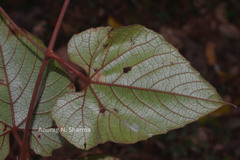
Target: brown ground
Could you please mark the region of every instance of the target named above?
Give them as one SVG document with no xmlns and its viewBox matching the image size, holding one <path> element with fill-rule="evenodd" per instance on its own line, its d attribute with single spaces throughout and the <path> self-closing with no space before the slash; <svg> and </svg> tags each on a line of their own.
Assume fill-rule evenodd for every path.
<svg viewBox="0 0 240 160">
<path fill-rule="evenodd" d="M 74 34 L 82 31 L 91 27 L 104 26 L 111 24 L 117 25 L 117 23 L 124 25 L 139 23 L 160 33 L 182 53 L 191 63 L 217 90 L 225 100 L 236 105 L 240 106 L 240 23 L 239 19 L 240 11 L 240 1 L 236 0 L 194 0 L 184 1 L 162 0 L 89 0 L 72 0 L 67 12 L 55 47 L 58 52 L 62 52 L 70 37 Z M 85 155 L 104 154 L 109 155 L 123 159 L 152 159 L 175 160 L 236 160 L 240 159 L 240 110 L 226 105 L 223 110 L 202 120 L 189 125 L 181 129 L 175 130 L 163 135 L 156 136 L 148 140 L 128 145 L 109 143 L 103 144 L 96 147 L 89 151 L 81 151 L 68 144 L 53 153 L 53 157 L 48 159 L 76 159 Z M 50 38 L 62 4 L 60 0 L 56 1 L 44 0 L 6 0 L 0 2 L 0 4 L 15 22 L 21 27 L 31 32 L 43 40 L 47 44 Z M 14 148 L 8 158 L 11 159 L 18 153 Z M 34 159 L 43 159 L 35 155 Z M 11 146 L 15 146 L 14 141 Z"/>
</svg>

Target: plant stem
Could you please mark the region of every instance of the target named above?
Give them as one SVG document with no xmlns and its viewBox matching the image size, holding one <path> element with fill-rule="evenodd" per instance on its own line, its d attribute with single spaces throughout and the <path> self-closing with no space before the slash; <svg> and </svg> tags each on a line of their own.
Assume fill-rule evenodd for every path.
<svg viewBox="0 0 240 160">
<path fill-rule="evenodd" d="M 54 54 L 50 54 L 46 56 L 50 57 L 48 58 L 52 58 L 56 60 L 60 63 L 62 64 L 71 70 L 78 76 L 87 84 L 91 83 L 90 82 L 90 80 L 81 72 L 80 72 L 65 61 L 58 56 L 59 55 Z"/>
<path fill-rule="evenodd" d="M 28 113 L 26 120 L 26 124 L 25 126 L 23 140 L 21 152 L 20 156 L 20 160 L 24 160 L 25 158 L 26 153 L 28 149 L 28 135 L 31 123 L 32 116 L 35 108 L 36 104 L 37 97 L 42 79 L 49 60 L 49 56 L 47 55 L 51 55 L 54 54 L 52 50 L 55 44 L 56 38 L 65 13 L 70 0 L 65 0 L 61 12 L 59 16 L 53 32 L 49 45 L 47 50 L 47 54 L 44 57 L 44 59 L 41 66 L 34 89 Z"/>
<path fill-rule="evenodd" d="M 12 128 L 12 132 L 14 137 L 17 141 L 20 146 L 21 149 L 23 144 L 22 140 L 19 135 L 17 131 L 19 129 L 15 128 Z"/>
<path fill-rule="evenodd" d="M 70 1 L 71 0 L 65 0 L 64 4 L 63 5 L 62 9 L 60 13 L 56 24 L 54 30 L 50 41 L 48 47 L 48 51 L 52 51 L 54 47 L 56 39 L 57 36 L 62 22 L 63 18 L 67 8 Z"/>
<path fill-rule="evenodd" d="M 47 64 L 49 60 L 47 56 L 45 56 L 42 63 L 37 79 L 32 96 L 28 113 L 26 120 L 26 123 L 24 131 L 23 142 L 21 150 L 20 159 L 20 160 L 24 160 L 25 159 L 25 155 L 28 149 L 28 135 L 31 123 L 31 121 L 34 109 L 35 109 L 36 101 L 39 90 L 43 75 L 44 75 L 45 68 L 47 67 Z"/>
</svg>

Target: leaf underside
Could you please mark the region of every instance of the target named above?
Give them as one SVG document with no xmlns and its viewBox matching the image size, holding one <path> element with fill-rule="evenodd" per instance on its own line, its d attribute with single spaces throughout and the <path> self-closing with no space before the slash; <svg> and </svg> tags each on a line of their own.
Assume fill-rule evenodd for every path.
<svg viewBox="0 0 240 160">
<path fill-rule="evenodd" d="M 75 93 L 69 93 L 58 99 L 52 110 L 52 116 L 60 130 L 61 134 L 69 141 L 77 147 L 83 149 L 90 149 L 98 144 L 110 141 L 120 143 L 134 143 L 138 141 L 143 140 L 158 134 L 163 134 L 170 130 L 182 127 L 212 112 L 224 104 L 221 98 L 213 87 L 205 80 L 200 75 L 189 63 L 186 59 L 179 54 L 178 50 L 171 45 L 160 35 L 140 25 L 132 25 L 111 30 L 111 27 L 102 27 L 89 29 L 72 37 L 68 45 L 68 52 L 71 60 L 78 65 L 84 68 L 91 82 L 83 91 Z"/>
<path fill-rule="evenodd" d="M 16 30 L 15 31 L 9 21 L 2 15 L 0 15 L 0 124 L 4 124 L 8 128 L 15 126 L 21 129 L 25 129 L 25 122 L 37 78 L 43 59 L 44 54 L 30 41 L 28 40 Z M 44 77 L 41 83 L 40 90 L 38 94 L 38 105 L 33 116 L 30 137 L 31 148 L 38 154 L 45 156 L 50 156 L 53 150 L 60 147 L 61 140 L 58 133 L 48 134 L 41 136 L 41 132 L 36 132 L 41 128 L 48 128 L 57 127 L 51 117 L 51 108 L 56 99 L 68 92 L 72 92 L 71 82 L 57 64 L 51 61 L 48 65 L 47 69 L 44 73 Z M 27 35 L 42 48 L 46 50 L 46 48 L 41 41 L 30 34 L 31 33 L 26 32 Z M 8 134 L 3 134 L 2 140 L 6 137 L 2 147 L 8 148 L 7 139 Z M 45 146 L 49 146 L 47 150 L 44 150 Z"/>
</svg>

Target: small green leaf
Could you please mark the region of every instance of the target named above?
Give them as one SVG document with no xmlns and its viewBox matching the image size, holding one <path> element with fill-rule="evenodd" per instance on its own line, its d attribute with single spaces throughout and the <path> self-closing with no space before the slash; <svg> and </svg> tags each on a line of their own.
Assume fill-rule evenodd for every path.
<svg viewBox="0 0 240 160">
<path fill-rule="evenodd" d="M 14 126 L 20 129 L 25 129 L 25 122 L 34 89 L 43 59 L 44 54 L 31 42 L 33 41 L 46 51 L 46 48 L 41 41 L 33 36 L 29 33 L 25 32 L 31 39 L 32 41 L 27 40 L 23 35 L 12 28 L 10 22 L 2 15 L 0 15 L 0 122 L 9 126 L 10 128 Z M 36 104 L 38 104 L 35 110 L 31 127 L 31 145 L 33 150 L 38 154 L 45 156 L 50 156 L 53 150 L 60 147 L 61 141 L 55 140 L 60 138 L 58 133 L 46 134 L 41 138 L 43 139 L 34 142 L 35 132 L 39 130 L 39 128 L 46 128 L 57 127 L 51 117 L 51 108 L 57 98 L 68 92 L 72 92 L 71 82 L 59 66 L 59 65 L 50 61 L 44 74 L 38 94 L 38 98 Z M 47 152 L 38 148 L 40 146 L 46 146 L 49 145 Z M 4 148 L 6 148 L 7 143 L 4 142 Z"/>
<path fill-rule="evenodd" d="M 90 79 L 90 83 L 82 92 L 68 94 L 58 99 L 52 111 L 53 118 L 60 129 L 61 133 L 66 139 L 79 148 L 84 149 L 88 149 L 93 147 L 100 143 L 110 141 L 120 143 L 134 143 L 138 141 L 143 140 L 158 134 L 163 134 L 170 130 L 182 127 L 206 115 L 220 107 L 224 103 L 214 88 L 199 75 L 199 72 L 192 68 L 188 61 L 180 55 L 176 48 L 171 45 L 160 35 L 140 25 L 132 25 L 111 30 L 109 27 L 102 27 L 85 31 L 72 37 L 68 45 L 68 52 L 72 61 L 80 66 L 84 68 Z"/>
</svg>

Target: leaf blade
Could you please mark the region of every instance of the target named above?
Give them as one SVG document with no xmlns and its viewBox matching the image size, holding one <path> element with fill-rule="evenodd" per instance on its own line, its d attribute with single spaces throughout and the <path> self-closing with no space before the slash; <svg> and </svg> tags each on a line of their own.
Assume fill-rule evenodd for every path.
<svg viewBox="0 0 240 160">
<path fill-rule="evenodd" d="M 44 54 L 39 49 L 47 50 L 42 42 L 37 38 L 25 31 L 25 33 L 31 40 L 29 40 L 23 35 L 15 30 L 14 29 L 11 24 L 4 15 L 0 14 L 0 87 L 0 122 L 9 126 L 10 128 L 14 126 L 20 129 L 25 129 L 25 122 L 36 82 Z M 47 140 L 59 138 L 59 133 L 45 134 L 53 137 L 42 136 L 42 139 L 37 142 L 33 140 L 35 136 L 35 132 L 39 130 L 39 128 L 46 128 L 57 127 L 51 117 L 51 107 L 57 98 L 69 92 L 73 92 L 74 88 L 66 75 L 59 65 L 53 61 L 50 61 L 42 79 L 39 91 L 37 95 L 37 99 L 35 103 L 38 104 L 35 109 L 30 130 L 31 145 L 33 150 L 38 154 L 45 156 L 50 156 L 53 150 L 60 147 L 60 141 L 49 141 Z M 47 153 L 45 150 L 39 150 L 36 144 L 41 145 L 48 145 L 47 142 L 49 142 L 50 147 Z M 33 44 L 32 41 L 39 45 L 38 47 Z"/>
<path fill-rule="evenodd" d="M 73 62 L 82 66 L 88 73 L 91 80 L 89 86 L 83 91 L 79 93 L 67 94 L 58 100 L 52 111 L 53 118 L 59 127 L 68 128 L 90 128 L 91 132 L 61 132 L 61 134 L 73 144 L 79 148 L 84 149 L 89 149 L 100 143 L 110 141 L 124 143 L 134 143 L 140 140 L 146 139 L 154 135 L 165 133 L 170 130 L 182 127 L 215 110 L 220 107 L 224 103 L 213 87 L 200 76 L 199 72 L 192 68 L 190 64 L 179 53 L 174 47 L 167 43 L 162 36 L 140 25 L 132 25 L 134 26 L 121 27 L 115 30 L 111 31 L 106 27 L 101 27 L 94 29 L 90 29 L 77 35 L 73 36 L 69 43 L 69 51 L 70 57 Z M 81 52 L 81 56 L 76 55 Z"/>
<path fill-rule="evenodd" d="M 63 138 L 58 134 L 58 130 L 56 128 L 52 128 L 44 129 L 40 128 L 39 131 L 32 131 L 31 134 L 30 141 L 31 147 L 35 152 L 35 153 L 40 155 L 44 157 L 49 157 L 52 155 L 52 151 L 61 147 L 63 143 Z"/>
</svg>

